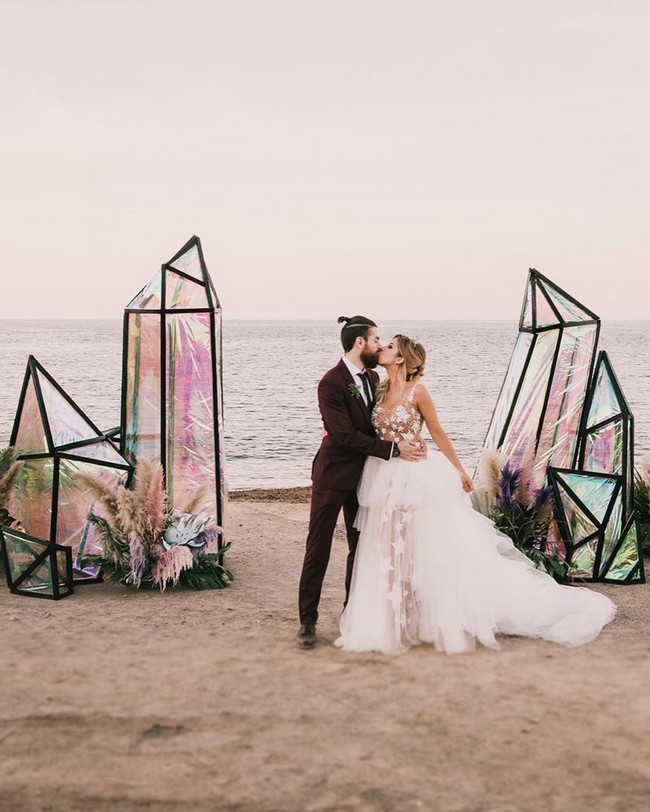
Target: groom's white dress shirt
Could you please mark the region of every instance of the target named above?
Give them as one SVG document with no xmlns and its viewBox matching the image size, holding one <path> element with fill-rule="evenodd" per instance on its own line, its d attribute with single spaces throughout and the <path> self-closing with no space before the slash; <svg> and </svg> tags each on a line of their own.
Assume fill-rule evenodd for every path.
<svg viewBox="0 0 650 812">
<path fill-rule="evenodd" d="M 363 378 L 359 377 L 363 371 L 357 367 L 344 355 L 342 359 L 352 376 L 355 383 L 358 387 L 360 394 L 367 406 L 369 406 L 363 382 Z"/>
</svg>

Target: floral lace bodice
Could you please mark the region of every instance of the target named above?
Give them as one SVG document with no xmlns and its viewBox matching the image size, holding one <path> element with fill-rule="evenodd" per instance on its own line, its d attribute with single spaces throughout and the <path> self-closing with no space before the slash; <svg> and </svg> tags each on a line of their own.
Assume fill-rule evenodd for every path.
<svg viewBox="0 0 650 812">
<path fill-rule="evenodd" d="M 413 402 L 416 389 L 418 385 L 417 382 L 402 401 L 393 407 L 387 409 L 382 405 L 378 405 L 373 409 L 372 418 L 373 425 L 378 436 L 382 439 L 397 442 L 404 440 L 412 440 L 420 435 L 423 423 L 423 417 Z"/>
</svg>

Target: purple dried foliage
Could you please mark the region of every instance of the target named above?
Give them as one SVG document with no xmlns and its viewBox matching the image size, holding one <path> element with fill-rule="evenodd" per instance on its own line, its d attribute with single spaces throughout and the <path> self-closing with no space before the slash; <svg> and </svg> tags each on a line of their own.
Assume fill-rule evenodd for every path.
<svg viewBox="0 0 650 812">
<path fill-rule="evenodd" d="M 521 477 L 521 469 L 511 469 L 508 462 L 502 470 L 498 483 L 500 495 L 498 503 L 502 508 L 512 508 L 515 500 L 517 491 Z"/>
</svg>

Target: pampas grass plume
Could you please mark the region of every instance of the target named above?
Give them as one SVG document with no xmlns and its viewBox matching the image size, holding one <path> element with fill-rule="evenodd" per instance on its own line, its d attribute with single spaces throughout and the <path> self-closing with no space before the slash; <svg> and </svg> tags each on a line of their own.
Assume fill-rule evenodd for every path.
<svg viewBox="0 0 650 812">
<path fill-rule="evenodd" d="M 163 551 L 155 561 L 152 567 L 153 581 L 163 592 L 170 581 L 174 587 L 177 585 L 180 575 L 183 570 L 191 568 L 194 564 L 194 558 L 189 548 L 185 545 L 181 545 L 168 550 Z"/>
<path fill-rule="evenodd" d="M 126 489 L 122 488 L 116 493 L 113 487 L 107 486 L 102 479 L 97 476 L 79 472 L 75 478 L 75 485 L 78 487 L 83 487 L 93 495 L 100 503 L 104 510 L 107 519 L 116 524 L 118 523 L 119 513 L 118 499 L 122 490 L 126 493 Z"/>
<path fill-rule="evenodd" d="M 480 489 L 488 493 L 490 497 L 494 500 L 498 499 L 500 494 L 499 487 L 499 481 L 501 474 L 503 461 L 501 455 L 496 451 L 484 449 L 479 462 L 477 479 L 477 483 Z"/>
<path fill-rule="evenodd" d="M 138 534 L 132 533 L 129 537 L 130 569 L 129 580 L 136 588 L 140 586 L 147 564 L 147 556 Z"/>
<path fill-rule="evenodd" d="M 161 534 L 167 518 L 167 502 L 162 465 L 158 463 L 152 464 L 146 496 L 145 510 L 146 514 L 149 518 L 150 528 L 153 538 L 158 539 Z"/>
<path fill-rule="evenodd" d="M 532 505 L 535 501 L 537 497 L 537 492 L 534 485 L 534 472 L 535 458 L 534 441 L 528 442 L 528 444 L 520 466 L 520 479 L 518 489 L 518 494 L 525 505 Z"/>
<path fill-rule="evenodd" d="M 137 461 L 135 471 L 135 486 L 132 492 L 131 519 L 134 527 L 141 535 L 147 545 L 151 545 L 158 540 L 165 522 L 167 510 L 163 471 L 160 463 L 142 459 Z"/>
</svg>

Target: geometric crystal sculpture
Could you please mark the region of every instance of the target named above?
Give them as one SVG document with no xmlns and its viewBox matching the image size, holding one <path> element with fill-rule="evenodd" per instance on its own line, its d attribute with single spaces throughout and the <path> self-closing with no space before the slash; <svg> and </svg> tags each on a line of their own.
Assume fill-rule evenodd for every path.
<svg viewBox="0 0 650 812">
<path fill-rule="evenodd" d="M 634 514 L 624 521 L 623 500 L 623 476 L 551 468 L 549 470 L 549 479 L 554 491 L 556 514 L 561 534 L 567 547 L 566 562 L 571 565 L 567 576 L 572 580 L 614 583 L 643 583 L 645 578 Z"/>
<path fill-rule="evenodd" d="M 622 524 L 622 477 L 593 472 L 581 472 L 570 469 L 559 469 L 551 467 L 549 471 L 549 480 L 555 496 L 556 517 L 562 538 L 566 546 L 566 563 L 572 566 L 568 574 L 571 579 L 590 581 L 602 580 L 615 546 L 621 534 Z"/>
<path fill-rule="evenodd" d="M 71 548 L 35 538 L 19 531 L 3 527 L 0 531 L 0 543 L 7 584 L 12 593 L 56 600 L 67 596 L 73 592 L 72 559 Z"/>
<path fill-rule="evenodd" d="M 87 519 L 95 500 L 79 481 L 79 473 L 96 475 L 108 485 L 126 484 L 130 475 L 131 466 L 106 434 L 101 432 L 36 359 L 30 355 L 28 362 L 10 442 L 15 447 L 22 462 L 16 485 L 9 495 L 9 510 L 30 536 L 71 549 L 74 584 L 86 583 L 99 580 L 98 568 L 84 564 L 85 556 L 101 552 L 101 543 L 95 527 Z"/>
<path fill-rule="evenodd" d="M 573 580 L 619 583 L 642 583 L 645 579 L 643 560 L 633 507 L 633 418 L 608 357 L 604 351 L 599 354 L 583 412 L 579 441 L 578 465 L 572 470 L 549 469 L 549 478 L 554 490 L 558 527 L 566 548 L 566 560 L 571 566 L 567 576 Z"/>
<path fill-rule="evenodd" d="M 556 523 L 552 523 L 546 540 L 548 547 L 568 564 L 568 579 L 617 583 L 643 582 L 645 576 L 633 508 L 633 419 L 608 358 L 603 351 L 595 362 L 601 319 L 535 269 L 530 269 L 519 324 L 519 334 L 487 433 L 484 448 L 500 452 L 512 468 L 521 468 L 524 461 L 532 460 L 532 486 L 540 489 L 547 481 L 553 488 Z"/>
<path fill-rule="evenodd" d="M 159 461 L 163 468 L 169 506 L 181 511 L 197 493 L 203 493 L 203 500 L 193 512 L 212 515 L 219 526 L 223 527 L 226 496 L 222 382 L 222 331 L 220 303 L 205 263 L 199 237 L 193 236 L 162 268 L 126 307 L 124 317 L 121 441 L 123 455 L 133 463 L 139 458 Z"/>
<path fill-rule="evenodd" d="M 534 461 L 532 484 L 540 488 L 545 482 L 547 466 L 572 467 L 576 461 L 579 427 L 599 334 L 600 320 L 595 314 L 536 270 L 530 268 L 519 324 L 519 333 L 484 443 L 484 448 L 500 452 L 508 461 L 512 469 L 520 466 L 525 457 L 532 457 Z"/>
</svg>

